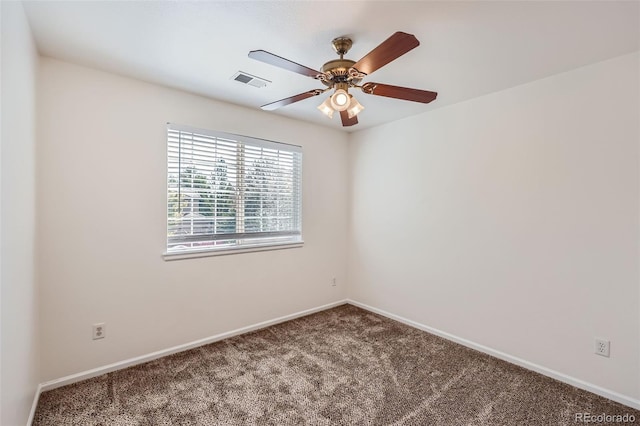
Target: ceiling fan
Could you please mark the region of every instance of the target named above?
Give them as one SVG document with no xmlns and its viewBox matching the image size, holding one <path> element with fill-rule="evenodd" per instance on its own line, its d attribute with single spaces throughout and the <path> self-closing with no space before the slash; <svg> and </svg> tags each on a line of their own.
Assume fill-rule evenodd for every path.
<svg viewBox="0 0 640 426">
<path fill-rule="evenodd" d="M 436 99 L 438 93 L 429 91 L 369 82 L 359 85 L 365 77 L 420 45 L 416 36 L 402 32 L 396 32 L 357 62 L 343 58 L 352 46 L 352 40 L 347 37 L 339 37 L 332 40 L 332 46 L 340 58 L 326 62 L 319 71 L 307 67 L 263 50 L 257 50 L 249 52 L 248 56 L 253 59 L 313 78 L 323 83 L 328 88 L 316 89 L 283 99 L 261 106 L 262 110 L 273 110 L 311 97 L 320 95 L 330 90 L 335 92 L 317 108 L 330 118 L 339 110 L 343 126 L 351 126 L 358 123 L 357 114 L 365 108 L 348 92 L 350 88 L 359 88 L 366 94 L 381 96 L 423 103 L 428 103 Z"/>
</svg>

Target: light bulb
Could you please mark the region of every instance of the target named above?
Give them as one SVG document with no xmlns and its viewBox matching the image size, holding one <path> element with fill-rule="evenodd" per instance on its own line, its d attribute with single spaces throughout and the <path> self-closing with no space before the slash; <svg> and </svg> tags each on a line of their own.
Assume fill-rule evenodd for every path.
<svg viewBox="0 0 640 426">
<path fill-rule="evenodd" d="M 334 111 L 332 107 L 331 106 L 330 97 L 329 97 L 320 105 L 317 108 L 324 114 L 329 118 L 332 118 Z"/>
<path fill-rule="evenodd" d="M 343 93 L 337 93 L 334 99 L 335 103 L 339 106 L 345 106 L 348 99 L 347 95 Z"/>
<path fill-rule="evenodd" d="M 331 105 L 335 111 L 342 111 L 346 110 L 349 106 L 349 99 L 350 101 L 349 95 L 346 90 L 342 89 L 337 89 L 334 94 L 330 98 Z"/>
</svg>

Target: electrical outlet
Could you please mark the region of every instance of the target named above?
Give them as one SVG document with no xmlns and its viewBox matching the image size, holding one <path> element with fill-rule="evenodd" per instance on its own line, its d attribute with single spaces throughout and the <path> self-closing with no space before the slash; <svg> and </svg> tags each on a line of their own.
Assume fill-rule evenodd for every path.
<svg viewBox="0 0 640 426">
<path fill-rule="evenodd" d="M 609 357 L 610 355 L 610 342 L 607 340 L 600 339 L 596 338 L 595 341 L 595 354 L 600 355 L 605 357 Z"/>
<path fill-rule="evenodd" d="M 338 286 L 337 285 L 337 281 L 336 277 L 333 277 L 331 283 L 332 287 Z"/>
<path fill-rule="evenodd" d="M 106 324 L 104 323 L 95 323 L 97 324 L 93 324 L 93 340 L 102 339 L 106 337 Z"/>
</svg>

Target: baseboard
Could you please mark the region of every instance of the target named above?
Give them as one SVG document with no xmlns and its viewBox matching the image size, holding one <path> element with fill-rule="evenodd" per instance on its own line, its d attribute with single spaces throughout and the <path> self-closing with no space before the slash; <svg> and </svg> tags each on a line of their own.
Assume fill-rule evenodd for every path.
<svg viewBox="0 0 640 426">
<path fill-rule="evenodd" d="M 43 385 L 42 384 L 38 384 L 34 397 L 34 399 L 32 405 L 27 422 L 27 426 L 31 426 L 34 419 L 35 413 Z"/>
<path fill-rule="evenodd" d="M 32 411 L 34 411 L 37 404 L 37 399 L 40 393 L 46 391 L 101 375 L 147 362 L 166 356 L 191 349 L 239 335 L 254 331 L 284 322 L 342 305 L 346 304 L 347 300 L 341 300 L 335 302 L 262 322 L 191 342 L 122 361 L 89 370 L 46 382 L 39 385 L 38 390 Z"/>
<path fill-rule="evenodd" d="M 405 318 L 351 299 L 347 299 L 347 303 L 386 317 L 457 343 L 527 369 L 598 395 L 635 409 L 640 410 L 640 400 L 635 399 L 601 387 L 567 375 L 508 354 L 474 342 L 414 321 Z"/>
</svg>

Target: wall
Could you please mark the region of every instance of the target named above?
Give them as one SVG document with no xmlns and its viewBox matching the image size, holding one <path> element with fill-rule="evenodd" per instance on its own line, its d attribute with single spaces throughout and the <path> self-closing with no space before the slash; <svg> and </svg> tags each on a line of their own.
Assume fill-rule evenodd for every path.
<svg viewBox="0 0 640 426">
<path fill-rule="evenodd" d="M 639 56 L 635 53 L 354 134 L 350 142 L 350 181 L 349 298 L 636 399 L 640 399 L 639 216 Z M 611 358 L 605 358 L 593 354 L 595 335 L 611 340 Z"/>
<path fill-rule="evenodd" d="M 259 111 L 240 107 L 43 57 L 40 70 L 39 105 L 38 188 L 39 264 L 42 311 L 43 382 L 68 375 L 337 301 L 346 298 L 347 174 L 347 134 Z M 170 122 L 303 145 L 303 248 L 165 262 L 161 257 L 166 245 L 166 123 Z M 106 321 L 106 339 L 91 341 L 91 324 Z M 335 275 L 339 285 L 332 289 L 330 282 Z"/>
<path fill-rule="evenodd" d="M 36 203 L 35 198 L 36 78 L 38 66 L 38 57 L 21 2 L 1 2 L 1 50 L 2 54 L 1 73 L 1 146 L 0 189 L 2 196 L 0 215 L 0 244 L 2 252 L 0 267 L 1 378 L 0 424 L 10 426 L 26 423 L 39 379 L 38 368 L 38 322 L 36 280 L 34 269 L 35 261 L 35 248 L 34 244 Z"/>
</svg>

